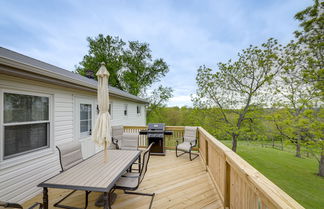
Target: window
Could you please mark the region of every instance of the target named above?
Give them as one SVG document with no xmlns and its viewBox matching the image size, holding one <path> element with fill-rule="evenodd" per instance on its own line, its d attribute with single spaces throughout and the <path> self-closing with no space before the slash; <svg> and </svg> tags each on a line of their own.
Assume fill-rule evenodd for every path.
<svg viewBox="0 0 324 209">
<path fill-rule="evenodd" d="M 49 147 L 50 128 L 49 113 L 49 96 L 40 96 L 11 93 L 4 93 L 3 98 L 3 111 L 4 141 L 3 139 L 4 147 L 3 158 L 6 159 L 11 158 L 26 153 Z"/>
<path fill-rule="evenodd" d="M 86 104 L 80 103 L 80 135 L 83 136 L 87 136 L 91 135 L 92 121 L 92 105 L 90 104 Z"/>
<path fill-rule="evenodd" d="M 141 114 L 141 106 L 139 105 L 137 105 L 137 114 Z"/>
<path fill-rule="evenodd" d="M 126 103 L 124 106 L 124 116 L 127 116 L 128 112 L 128 105 Z"/>
</svg>

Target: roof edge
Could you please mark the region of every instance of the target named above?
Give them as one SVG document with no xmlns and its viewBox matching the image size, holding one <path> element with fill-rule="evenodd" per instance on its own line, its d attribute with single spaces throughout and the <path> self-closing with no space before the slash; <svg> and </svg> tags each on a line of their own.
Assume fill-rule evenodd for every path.
<svg viewBox="0 0 324 209">
<path fill-rule="evenodd" d="M 37 74 L 51 78 L 67 82 L 77 86 L 81 86 L 86 87 L 92 89 L 97 89 L 97 81 L 86 78 L 87 77 L 81 78 L 83 79 L 85 78 L 89 80 L 89 82 L 84 81 L 71 78 L 72 77 L 65 76 L 59 73 L 56 73 L 45 68 L 41 68 L 27 63 L 21 62 L 11 58 L 4 56 L 0 53 L 0 62 L 4 65 L 18 69 L 24 71 L 35 74 Z M 150 103 L 148 101 L 139 97 L 111 86 L 109 86 L 109 93 L 116 97 L 123 98 L 128 100 L 135 101 L 146 104 Z M 31 59 L 38 61 L 40 60 L 35 59 L 18 53 L 7 49 L 2 47 L 0 47 L 0 49 L 9 51 L 11 53 L 15 53 L 26 58 Z M 73 72 L 51 65 L 52 66 L 61 70 L 67 71 L 69 73 L 74 74 Z M 50 65 L 50 64 L 41 61 L 39 61 L 45 64 Z M 118 93 L 119 90 L 122 94 Z"/>
</svg>

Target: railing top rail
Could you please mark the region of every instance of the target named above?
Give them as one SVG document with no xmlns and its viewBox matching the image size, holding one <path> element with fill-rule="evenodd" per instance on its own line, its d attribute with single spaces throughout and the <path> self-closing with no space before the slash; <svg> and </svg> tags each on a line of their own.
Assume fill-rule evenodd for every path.
<svg viewBox="0 0 324 209">
<path fill-rule="evenodd" d="M 165 126 L 166 130 L 171 130 L 180 131 L 184 130 L 184 126 Z M 124 126 L 124 128 L 133 129 L 147 129 L 148 126 Z"/>
</svg>

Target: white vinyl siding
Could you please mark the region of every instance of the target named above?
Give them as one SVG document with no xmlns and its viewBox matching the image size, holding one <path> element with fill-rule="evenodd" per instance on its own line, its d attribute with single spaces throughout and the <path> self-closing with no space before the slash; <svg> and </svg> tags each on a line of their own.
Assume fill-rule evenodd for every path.
<svg viewBox="0 0 324 209">
<path fill-rule="evenodd" d="M 112 103 L 112 125 L 125 125 L 144 126 L 146 123 L 146 114 L 144 105 L 131 101 L 127 101 L 127 116 L 128 117 L 124 116 L 124 106 L 126 101 L 122 99 L 113 97 L 111 97 L 110 100 Z M 142 114 L 137 114 L 137 105 L 138 105 L 142 106 L 141 113 Z"/>
<path fill-rule="evenodd" d="M 31 198 L 43 190 L 36 185 L 60 172 L 60 168 L 58 153 L 55 146 L 64 143 L 74 140 L 79 140 L 77 133 L 78 128 L 76 118 L 77 113 L 76 106 L 76 98 L 84 98 L 91 101 L 93 106 L 92 110 L 93 118 L 93 125 L 97 115 L 96 106 L 96 94 L 92 93 L 75 90 L 24 79 L 17 78 L 0 74 L 0 94 L 6 89 L 17 91 L 25 91 L 48 95 L 51 95 L 51 104 L 52 106 L 50 116 L 52 119 L 51 135 L 52 139 L 49 149 L 33 152 L 28 154 L 28 158 L 21 156 L 3 161 L 4 165 L 0 163 L 0 196 L 3 201 L 17 202 L 21 203 Z M 145 115 L 146 115 L 144 106 L 142 103 L 142 111 L 140 117 L 136 111 L 138 103 L 115 97 L 110 97 L 111 109 L 112 125 L 146 125 Z M 91 141 L 91 136 L 85 140 L 81 140 L 83 156 L 84 158 L 90 156 L 101 149 Z M 123 116 L 124 104 L 128 104 L 128 117 Z M 0 112 L 0 124 L 2 121 L 3 113 Z M 16 158 L 24 157 L 23 161 L 17 161 Z M 2 102 L 0 96 L 0 104 L 4 104 Z M 10 161 L 10 163 L 5 163 L 5 161 Z"/>
</svg>

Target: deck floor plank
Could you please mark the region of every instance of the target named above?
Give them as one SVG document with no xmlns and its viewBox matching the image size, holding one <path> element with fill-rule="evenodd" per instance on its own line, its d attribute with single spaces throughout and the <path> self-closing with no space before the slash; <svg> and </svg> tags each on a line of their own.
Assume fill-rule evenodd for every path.
<svg viewBox="0 0 324 209">
<path fill-rule="evenodd" d="M 168 208 L 177 209 L 186 208 L 223 209 L 222 203 L 204 166 L 199 158 L 193 161 L 189 160 L 187 154 L 176 159 L 174 151 L 168 151 L 166 156 L 151 156 L 147 173 L 142 183 L 137 191 L 150 193 L 155 191 L 156 195 L 153 204 L 153 208 L 160 209 Z M 118 195 L 116 202 L 113 204 L 112 208 L 129 209 L 143 209 L 148 208 L 150 197 L 123 194 L 123 191 L 116 191 Z M 82 191 L 78 191 L 62 203 L 64 204 L 79 207 L 83 206 L 85 193 Z M 57 201 L 69 192 L 69 190 L 55 189 L 49 189 L 49 208 L 54 208 L 53 203 Z M 98 208 L 94 204 L 100 193 L 95 192 L 90 194 L 89 199 L 89 209 L 94 209 Z M 42 202 L 42 194 L 40 194 L 29 200 L 22 205 L 26 208 L 36 202 Z"/>
</svg>

